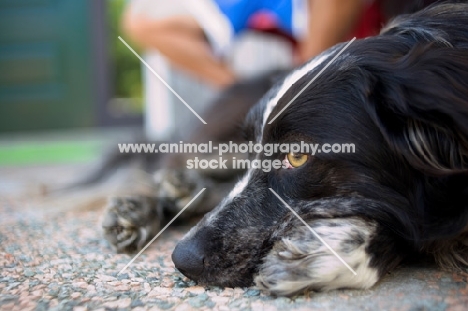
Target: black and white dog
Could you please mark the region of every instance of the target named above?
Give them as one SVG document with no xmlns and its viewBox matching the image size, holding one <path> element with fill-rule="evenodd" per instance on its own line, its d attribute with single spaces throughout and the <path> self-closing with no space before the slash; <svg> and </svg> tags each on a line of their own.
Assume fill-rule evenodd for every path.
<svg viewBox="0 0 468 311">
<path fill-rule="evenodd" d="M 355 154 L 317 154 L 313 157 L 306 154 L 274 154 L 273 158 L 291 161 L 291 168 L 274 170 L 268 173 L 258 170 L 250 170 L 223 201 L 186 235 L 176 248 L 172 257 L 177 268 L 187 276 L 202 283 L 229 286 L 251 285 L 254 279 L 257 285 L 275 294 L 288 295 L 308 289 L 369 288 L 406 256 L 415 253 L 432 254 L 443 267 L 468 267 L 468 4 L 445 4 L 432 7 L 413 15 L 398 18 L 388 25 L 379 36 L 355 42 L 324 71 L 322 75 L 283 112 L 272 124 L 268 123 L 334 56 L 344 45 L 339 45 L 327 51 L 292 73 L 265 96 L 249 113 L 246 124 L 251 139 L 263 143 L 291 143 L 303 141 L 314 143 L 354 143 L 357 149 Z M 278 200 L 269 187 L 285 200 L 343 259 L 357 274 L 352 273 Z"/>
<path fill-rule="evenodd" d="M 263 154 L 256 155 L 261 159 L 278 159 L 287 163 L 288 167 L 266 171 L 250 169 L 227 196 L 179 242 L 172 256 L 176 268 L 188 277 L 201 283 L 225 286 L 250 286 L 255 282 L 259 287 L 277 295 L 290 295 L 307 290 L 327 290 L 339 288 L 369 288 L 405 258 L 423 255 L 433 256 L 442 267 L 464 269 L 468 267 L 468 4 L 450 3 L 433 6 L 412 15 L 398 17 L 385 28 L 379 36 L 355 41 L 324 70 L 322 74 L 273 121 L 269 123 L 344 47 L 344 43 L 330 49 L 291 73 L 267 93 L 250 111 L 245 122 L 249 140 L 264 143 L 353 143 L 357 151 L 352 154 L 318 153 L 314 155 L 297 153 L 278 153 L 268 157 Z M 352 273 L 311 231 L 310 226 L 357 274 Z M 304 225 L 269 189 L 277 193 L 309 226 Z M 108 224 L 115 225 L 115 212 L 123 202 L 115 202 Z"/>
</svg>

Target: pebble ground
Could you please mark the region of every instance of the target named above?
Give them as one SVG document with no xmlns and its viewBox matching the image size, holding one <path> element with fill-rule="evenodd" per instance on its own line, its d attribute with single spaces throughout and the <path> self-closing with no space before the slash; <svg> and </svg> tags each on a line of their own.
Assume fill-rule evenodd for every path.
<svg viewBox="0 0 468 311">
<path fill-rule="evenodd" d="M 343 290 L 326 293 L 313 293 L 292 298 L 272 297 L 254 288 L 223 288 L 198 286 L 175 270 L 170 257 L 174 246 L 188 228 L 176 227 L 170 228 L 162 235 L 122 274 L 116 275 L 130 260 L 131 256 L 115 254 L 101 236 L 99 226 L 102 209 L 76 209 L 44 211 L 28 202 L 0 192 L 0 310 L 178 310 L 392 310 L 439 310 L 468 311 L 468 274 L 444 272 L 430 266 L 409 266 L 403 267 L 388 275 L 370 290 Z"/>
</svg>

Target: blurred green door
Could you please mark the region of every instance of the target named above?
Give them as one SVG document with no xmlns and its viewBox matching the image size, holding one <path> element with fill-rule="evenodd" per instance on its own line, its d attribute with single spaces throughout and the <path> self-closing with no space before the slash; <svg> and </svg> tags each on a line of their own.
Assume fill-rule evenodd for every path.
<svg viewBox="0 0 468 311">
<path fill-rule="evenodd" d="M 92 40 L 92 7 L 90 0 L 0 0 L 0 133 L 29 130 L 79 127 L 95 125 L 94 79 L 93 59 L 91 50 Z"/>
</svg>

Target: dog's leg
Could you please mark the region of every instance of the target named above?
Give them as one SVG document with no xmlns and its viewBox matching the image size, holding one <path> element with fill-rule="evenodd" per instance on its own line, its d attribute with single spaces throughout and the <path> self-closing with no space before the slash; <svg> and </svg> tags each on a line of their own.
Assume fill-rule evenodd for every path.
<svg viewBox="0 0 468 311">
<path fill-rule="evenodd" d="M 392 252 L 390 240 L 384 245 L 378 224 L 372 221 L 353 217 L 351 218 L 319 219 L 314 221 L 308 221 L 310 228 L 294 221 L 298 225 L 291 229 L 275 243 L 274 247 L 266 257 L 255 280 L 257 285 L 261 288 L 277 295 L 291 295 L 308 290 L 329 290 L 341 288 L 354 288 L 363 289 L 368 288 L 375 284 L 385 269 L 399 261 L 396 252 Z M 311 232 L 310 227 L 354 270 L 355 274 L 346 266 Z M 375 243 L 379 243 L 379 256 L 387 256 L 384 258 L 376 258 Z"/>
<path fill-rule="evenodd" d="M 133 253 L 139 251 L 147 241 L 154 237 L 164 225 L 186 206 L 205 187 L 204 192 L 180 215 L 179 219 L 189 219 L 195 215 L 201 215 L 214 208 L 229 191 L 232 187 L 232 183 L 223 183 L 214 185 L 210 179 L 194 170 L 160 169 L 154 175 L 154 191 L 150 194 L 147 190 L 145 195 L 135 195 L 114 197 L 110 199 L 106 208 L 102 225 L 105 237 L 118 253 Z"/>
<path fill-rule="evenodd" d="M 232 158 L 234 155 L 228 154 L 222 156 L 227 163 L 226 168 L 210 169 L 186 169 L 187 161 L 192 159 L 196 156 L 184 155 L 177 155 L 177 157 L 172 157 L 171 162 L 166 162 L 164 166 L 170 168 L 158 170 L 154 175 L 154 179 L 159 188 L 157 195 L 162 198 L 166 198 L 172 204 L 165 204 L 165 211 L 175 215 L 181 210 L 204 188 L 201 199 L 197 199 L 180 217 L 188 219 L 195 215 L 200 215 L 212 210 L 231 190 L 236 180 L 235 176 L 240 176 L 243 170 L 232 168 Z M 217 161 L 220 157 L 216 154 L 202 154 L 202 159 L 209 161 L 213 160 Z M 239 159 L 244 155 L 236 155 Z"/>
<path fill-rule="evenodd" d="M 199 193 L 202 188 L 207 187 L 207 181 L 199 176 L 193 171 L 160 170 L 155 173 L 154 180 L 146 182 L 153 184 L 153 191 L 140 191 L 145 194 L 142 194 L 138 191 L 130 191 L 131 195 L 112 197 L 108 202 L 103 218 L 102 225 L 104 236 L 115 249 L 118 253 L 132 253 L 140 250 L 145 244 L 149 240 L 155 236 L 159 231 L 161 227 L 186 205 L 195 196 Z M 199 210 L 197 205 L 205 207 L 207 204 L 202 204 L 205 200 L 205 196 L 202 195 L 197 201 L 192 203 L 191 208 L 186 210 L 185 216 L 189 216 L 195 214 Z"/>
<path fill-rule="evenodd" d="M 158 193 L 158 197 L 165 199 L 164 209 L 167 214 L 174 215 L 181 211 L 194 197 L 198 195 L 203 188 L 206 188 L 197 200 L 191 203 L 190 207 L 185 210 L 183 214 L 180 215 L 181 218 L 189 218 L 194 215 L 202 214 L 210 210 L 214 207 L 207 202 L 213 190 L 214 185 L 213 182 L 195 170 L 179 169 L 159 169 L 154 175 L 155 180 L 159 187 Z"/>
</svg>

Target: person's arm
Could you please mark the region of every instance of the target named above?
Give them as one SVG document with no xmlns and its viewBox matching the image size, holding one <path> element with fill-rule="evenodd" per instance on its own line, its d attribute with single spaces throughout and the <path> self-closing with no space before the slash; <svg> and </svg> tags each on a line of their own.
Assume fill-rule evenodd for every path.
<svg viewBox="0 0 468 311">
<path fill-rule="evenodd" d="M 299 62 L 302 63 L 313 57 L 330 47 L 344 40 L 345 36 L 353 29 L 363 12 L 366 2 L 365 0 L 309 0 L 308 11 L 308 33 L 302 42 L 299 42 Z"/>
<path fill-rule="evenodd" d="M 203 30 L 195 19 L 188 15 L 171 16 L 163 19 L 152 19 L 140 13 L 133 12 L 130 4 L 124 14 L 122 20 L 122 28 L 125 34 L 135 43 L 144 49 L 156 49 L 176 66 L 187 71 L 209 83 L 216 86 L 224 87 L 235 82 L 236 77 L 229 67 L 214 56 L 208 43 L 205 38 Z"/>
</svg>

